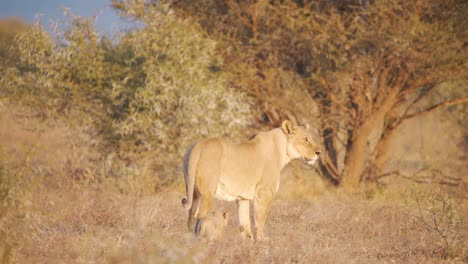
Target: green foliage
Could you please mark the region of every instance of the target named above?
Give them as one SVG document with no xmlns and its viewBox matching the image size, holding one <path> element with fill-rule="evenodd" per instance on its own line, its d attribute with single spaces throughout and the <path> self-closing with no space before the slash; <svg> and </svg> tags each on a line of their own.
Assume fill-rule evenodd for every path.
<svg viewBox="0 0 468 264">
<path fill-rule="evenodd" d="M 147 165 L 165 177 L 172 177 L 184 151 L 191 143 L 204 136 L 235 136 L 233 131 L 240 131 L 254 115 L 251 100 L 255 102 L 255 109 L 263 112 L 263 122 L 276 127 L 285 119 L 316 124 L 321 130 L 323 152 L 328 161 L 320 166 L 322 173 L 335 183 L 346 177 L 360 180 L 364 174 L 380 174 L 363 172 L 365 164 L 385 164 L 372 159 L 389 148 L 376 148 L 377 142 L 364 143 L 375 133 L 382 137 L 399 125 L 412 113 L 432 108 L 424 98 L 433 94 L 434 87 L 449 83 L 464 85 L 467 77 L 463 70 L 467 60 L 462 50 L 464 43 L 461 37 L 466 24 L 463 19 L 464 1 L 457 0 L 403 1 L 377 0 L 363 6 L 355 1 L 318 3 L 313 1 L 162 1 L 157 2 L 114 0 L 112 6 L 120 15 L 140 22 L 139 27 L 122 35 L 118 42 L 98 35 L 91 19 L 78 17 L 69 14 L 62 31 L 54 32 L 55 40 L 38 24 L 17 36 L 10 53 L 16 63 L 3 67 L 0 82 L 0 96 L 38 108 L 46 116 L 66 116 L 71 123 L 83 127 L 104 139 L 100 152 L 133 162 L 153 156 L 154 163 Z M 464 94 L 448 92 L 452 99 Z"/>
<path fill-rule="evenodd" d="M 17 100 L 27 105 L 39 109 L 46 115 L 66 113 L 73 109 L 86 109 L 92 106 L 100 106 L 96 101 L 104 91 L 102 83 L 105 77 L 102 73 L 103 63 L 101 50 L 95 44 L 97 34 L 92 28 L 92 20 L 71 17 L 69 27 L 66 32 L 57 32 L 57 40 L 53 41 L 40 23 L 21 33 L 15 39 L 15 46 L 11 49 L 17 61 L 15 67 L 9 67 L 0 82 L 3 92 L 12 100 Z M 94 111 L 95 115 L 103 111 Z"/>
<path fill-rule="evenodd" d="M 243 93 L 233 89 L 231 76 L 219 70 L 219 60 L 215 53 L 217 43 L 206 37 L 195 21 L 178 18 L 168 7 L 151 7 L 140 16 L 143 26 L 122 36 L 118 42 L 99 37 L 94 27 L 92 19 L 79 17 L 67 13 L 69 19 L 64 25 L 64 30 L 53 32 L 57 36 L 53 40 L 39 23 L 16 37 L 14 46 L 11 51 L 17 60 L 16 64 L 5 69 L 5 73 L 0 80 L 0 94 L 12 102 L 17 101 L 37 109 L 45 116 L 67 117 L 68 122 L 72 125 L 86 128 L 90 134 L 98 134 L 104 141 L 100 149 L 104 157 L 112 153 L 117 153 L 117 157 L 136 162 L 151 155 L 153 172 L 165 178 L 173 178 L 186 148 L 192 143 L 202 137 L 226 135 L 232 136 L 248 123 L 251 115 L 250 105 Z M 139 12 L 142 3 L 128 3 L 125 7 L 128 13 Z"/>
<path fill-rule="evenodd" d="M 13 18 L 0 19 L 0 72 L 4 66 L 5 67 L 14 63 L 14 61 L 9 51 L 10 51 L 11 47 L 14 42 L 15 35 L 27 29 L 27 25 L 19 18 L 12 17 Z"/>
<path fill-rule="evenodd" d="M 166 157 L 165 161 L 175 165 L 187 147 L 202 136 L 220 136 L 225 134 L 230 135 L 246 124 L 250 113 L 249 107 L 244 96 L 229 87 L 229 76 L 222 72 L 214 69 L 219 61 L 215 55 L 216 42 L 205 37 L 202 30 L 190 19 L 183 20 L 175 16 L 170 10 L 153 8 L 141 18 L 146 24 L 144 28 L 131 34 L 130 44 L 135 50 L 135 56 L 145 58 L 142 68 L 147 74 L 145 82 L 136 92 L 134 100 L 130 103 L 130 112 L 127 118 L 117 125 L 119 131 L 125 139 L 135 143 L 132 147 L 137 147 L 139 151 L 155 151 L 160 155 Z M 161 163 L 161 169 L 167 168 L 167 164 Z M 115 95 L 118 96 L 119 90 L 114 88 Z"/>
</svg>

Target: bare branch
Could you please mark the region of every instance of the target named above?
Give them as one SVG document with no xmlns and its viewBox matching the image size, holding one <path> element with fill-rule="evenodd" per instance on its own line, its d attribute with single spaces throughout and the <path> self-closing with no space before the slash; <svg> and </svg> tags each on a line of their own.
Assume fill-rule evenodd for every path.
<svg viewBox="0 0 468 264">
<path fill-rule="evenodd" d="M 379 175 L 375 177 L 376 180 L 387 177 L 392 176 L 401 176 L 401 175 L 400 171 L 396 170 L 397 171 L 393 171 Z"/>
<path fill-rule="evenodd" d="M 410 83 L 409 87 L 401 92 L 400 95 L 402 97 L 410 94 L 416 91 L 422 87 L 423 86 L 430 84 L 434 82 L 435 81 L 426 77 L 421 79 L 420 79 L 411 83 Z"/>
<path fill-rule="evenodd" d="M 340 101 L 333 93 L 329 93 L 329 97 L 331 101 L 336 105 L 333 106 L 339 106 L 343 111 L 345 113 L 351 118 L 355 118 L 356 115 L 357 114 L 347 107 L 345 102 Z"/>
<path fill-rule="evenodd" d="M 405 69 L 399 66 L 398 75 L 393 85 L 395 89 L 399 89 L 401 91 L 409 79 L 414 70 L 414 67 L 416 67 L 412 64 L 407 64 Z"/>
<path fill-rule="evenodd" d="M 328 153 L 323 153 L 326 154 L 322 156 L 324 156 L 324 163 L 329 170 L 329 171 L 333 172 L 331 173 L 332 177 L 336 180 L 339 180 L 339 176 L 340 174 L 338 170 L 334 165 L 329 156 Z"/>
<path fill-rule="evenodd" d="M 374 105 L 376 106 L 380 105 L 382 99 L 380 98 L 384 97 L 385 91 L 386 93 L 385 88 L 387 84 L 387 77 L 389 73 L 390 69 L 390 67 L 385 67 L 381 72 L 378 77 L 377 92 L 377 93 L 374 100 Z"/>
<path fill-rule="evenodd" d="M 245 26 L 251 29 L 252 29 L 253 26 L 251 22 L 242 15 L 237 5 L 231 1 L 229 0 L 225 0 L 224 2 L 228 7 L 239 19 Z"/>
<path fill-rule="evenodd" d="M 252 21 L 253 21 L 252 25 L 252 29 L 255 41 L 257 40 L 258 22 L 259 13 L 259 9 L 262 9 L 266 3 L 266 1 L 264 0 L 259 0 L 255 5 L 254 10 L 255 8 L 254 13 L 252 16 Z"/>
<path fill-rule="evenodd" d="M 459 98 L 452 100 L 445 101 L 441 103 L 434 105 L 424 110 L 409 114 L 403 117 L 404 120 L 406 120 L 425 114 L 429 113 L 443 107 L 446 107 L 458 104 L 467 103 L 468 101 L 468 97 L 462 97 L 464 98 Z"/>
<path fill-rule="evenodd" d="M 441 171 L 437 169 L 431 169 L 423 168 L 415 173 L 411 176 L 406 176 L 408 175 L 403 174 L 398 170 L 393 171 L 379 175 L 374 179 L 378 180 L 387 177 L 391 176 L 395 176 L 410 180 L 416 183 L 426 184 L 435 183 L 442 185 L 456 186 L 460 185 L 463 181 L 459 178 L 447 176 Z M 429 172 L 431 174 L 425 175 L 422 174 Z"/>
<path fill-rule="evenodd" d="M 393 130 L 399 126 L 405 119 L 412 107 L 432 91 L 436 86 L 431 86 L 425 90 L 421 91 L 418 95 L 406 108 L 401 116 L 397 118 L 391 123 L 386 126 L 387 130 Z M 399 104 L 395 104 L 392 110 L 396 110 L 395 108 L 399 106 Z"/>
<path fill-rule="evenodd" d="M 385 59 L 381 56 L 372 72 L 369 75 L 370 78 L 373 78 L 376 73 L 380 71 L 382 65 L 384 60 Z"/>
<path fill-rule="evenodd" d="M 426 74 L 419 73 L 425 77 L 419 78 L 421 79 L 414 80 L 408 84 L 406 89 L 405 89 L 401 92 L 400 96 L 405 96 L 410 94 L 418 90 L 422 87 L 424 86 L 431 85 L 436 86 L 441 83 L 448 78 L 445 77 L 461 74 L 465 74 L 463 66 L 459 68 L 461 69 L 455 68 L 447 68 L 444 70 L 440 70 L 437 72 L 437 76 L 434 77 L 434 76 L 428 73 Z"/>
</svg>

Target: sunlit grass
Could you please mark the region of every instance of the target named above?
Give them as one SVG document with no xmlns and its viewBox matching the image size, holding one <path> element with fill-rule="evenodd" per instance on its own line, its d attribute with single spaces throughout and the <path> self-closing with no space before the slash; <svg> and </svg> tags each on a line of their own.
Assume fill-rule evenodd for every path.
<svg viewBox="0 0 468 264">
<path fill-rule="evenodd" d="M 453 234 L 449 250 L 436 229 L 429 230 L 420 222 L 428 219 L 418 217 L 418 209 L 433 210 L 426 204 L 415 207 L 415 196 L 402 189 L 398 192 L 387 190 L 375 192 L 372 196 L 360 195 L 353 196 L 342 194 L 311 176 L 310 172 L 294 175 L 294 166 L 286 170 L 280 192 L 272 206 L 266 228 L 267 241 L 255 243 L 242 240 L 238 233 L 235 203 L 216 202 L 216 207 L 233 215 L 228 225 L 225 237 L 210 247 L 186 232 L 186 212 L 180 204 L 184 188 L 180 182 L 156 190 L 148 174 L 141 179 L 125 170 L 119 170 L 113 167 L 113 174 L 106 173 L 106 162 L 86 162 L 70 165 L 70 158 L 81 159 L 84 153 L 88 153 L 86 143 L 66 151 L 70 147 L 66 140 L 73 131 L 65 130 L 58 124 L 41 130 L 42 135 L 52 134 L 56 137 L 42 137 L 33 128 L 39 124 L 31 120 L 23 120 L 22 125 L 10 119 L 8 128 L 2 127 L 0 132 L 9 141 L 2 141 L 2 190 L 8 190 L 12 196 L 2 196 L 2 212 L 0 220 L 0 258 L 2 263 L 16 262 L 23 263 L 193 263 L 375 263 L 439 263 L 444 262 L 461 263 L 467 260 L 466 243 L 466 225 L 462 217 L 456 225 L 448 226 L 441 222 L 438 230 L 449 230 Z M 458 198 L 459 203 L 452 203 L 456 210 L 448 212 L 460 216 L 468 214 L 462 198 Z M 443 196 L 445 201 L 451 202 L 458 197 Z M 2 114 L 2 121 L 12 117 Z M 424 188 L 416 187 L 421 192 L 426 192 Z M 5 155 L 15 153 L 19 155 Z"/>
</svg>

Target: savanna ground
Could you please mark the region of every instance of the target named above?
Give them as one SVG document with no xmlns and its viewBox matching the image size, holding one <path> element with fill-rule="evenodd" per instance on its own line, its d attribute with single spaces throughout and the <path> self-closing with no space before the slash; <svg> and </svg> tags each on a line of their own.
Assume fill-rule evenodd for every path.
<svg viewBox="0 0 468 264">
<path fill-rule="evenodd" d="M 182 180 L 161 189 L 147 191 L 146 180 L 128 177 L 117 181 L 98 177 L 98 173 L 80 169 L 73 161 L 81 161 L 92 152 L 86 144 L 77 146 L 70 143 L 74 132 L 59 122 L 43 122 L 15 110 L 15 115 L 2 106 L 0 136 L 2 148 L 2 177 L 10 176 L 10 206 L 2 205 L 0 257 L 6 262 L 31 263 L 219 263 L 466 263 L 468 259 L 466 241 L 468 228 L 463 218 L 467 215 L 465 185 L 442 189 L 436 184 L 414 184 L 403 181 L 380 190 L 350 195 L 325 184 L 309 169 L 305 169 L 299 164 L 294 164 L 285 169 L 279 193 L 272 206 L 267 223 L 266 236 L 270 239 L 262 242 L 243 241 L 238 234 L 236 204 L 217 202 L 215 209 L 228 211 L 231 216 L 224 239 L 211 247 L 186 232 L 186 213 L 180 204 L 184 189 Z M 102 169 L 106 169 L 107 164 L 101 164 Z"/>
<path fill-rule="evenodd" d="M 66 9 L 64 19 L 32 24 L 13 18 L 0 21 L 0 263 L 157 263 L 161 262 L 230 263 L 444 263 L 468 262 L 466 246 L 468 128 L 466 119 L 468 98 L 466 36 L 468 3 L 462 0 L 366 1 L 268 1 L 262 0 L 240 1 L 114 0 L 108 2 L 120 17 L 136 22 L 135 27 L 114 37 L 99 33 L 93 26 L 97 18 L 75 16 Z M 266 228 L 267 242 L 241 241 L 236 226 L 235 204 L 217 204 L 215 209 L 231 212 L 226 238 L 214 246 L 208 246 L 186 232 L 186 213 L 180 203 L 184 189 L 180 164 L 185 149 L 200 138 L 221 136 L 236 141 L 277 126 L 286 118 L 297 124 L 310 124 L 315 141 L 321 146 L 321 158 L 313 168 L 305 168 L 298 162 L 285 168 L 279 192 L 272 206 Z"/>
</svg>

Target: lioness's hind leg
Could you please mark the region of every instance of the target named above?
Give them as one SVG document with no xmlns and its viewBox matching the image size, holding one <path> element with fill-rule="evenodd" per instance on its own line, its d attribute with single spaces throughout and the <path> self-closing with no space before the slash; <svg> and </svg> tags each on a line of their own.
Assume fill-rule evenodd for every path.
<svg viewBox="0 0 468 264">
<path fill-rule="evenodd" d="M 197 234 L 198 235 L 200 230 L 200 226 L 203 221 L 207 216 L 211 210 L 214 196 L 207 195 L 203 195 L 205 196 L 200 197 L 199 202 L 198 212 L 196 214 L 195 219 L 196 217 L 195 228 L 195 234 Z"/>
<path fill-rule="evenodd" d="M 198 195 L 195 191 L 194 193 L 193 202 L 192 201 L 192 206 L 189 211 L 188 219 L 187 224 L 189 233 L 190 232 L 195 232 L 194 227 L 196 215 L 199 208 L 200 200 Z"/>
<path fill-rule="evenodd" d="M 220 174 L 220 161 L 216 159 L 222 156 L 222 145 L 216 138 L 202 142 L 199 146 L 202 150 L 200 152 L 200 156 L 197 168 L 196 177 L 196 185 L 200 200 L 199 202 L 198 211 L 195 216 L 196 220 L 195 228 L 197 233 L 197 228 L 200 224 L 200 220 L 205 218 L 210 213 L 217 188 Z"/>
<path fill-rule="evenodd" d="M 237 200 L 238 210 L 239 225 L 239 229 L 242 238 L 246 238 L 253 239 L 252 232 L 251 232 L 250 209 L 250 201 L 248 200 Z"/>
</svg>

